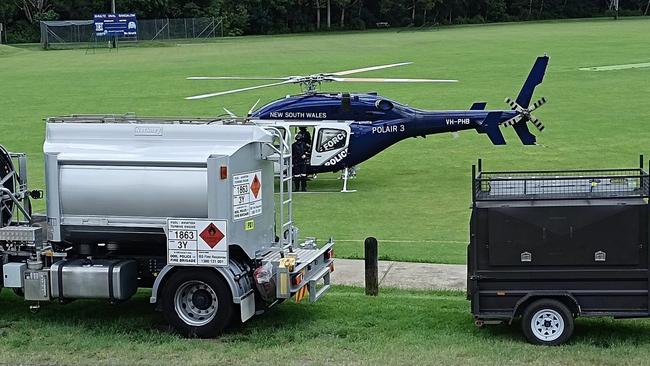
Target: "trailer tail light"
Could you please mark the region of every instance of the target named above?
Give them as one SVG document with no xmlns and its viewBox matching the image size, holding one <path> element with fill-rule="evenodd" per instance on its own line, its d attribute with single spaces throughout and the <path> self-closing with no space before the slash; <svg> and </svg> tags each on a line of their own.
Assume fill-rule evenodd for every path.
<svg viewBox="0 0 650 366">
<path fill-rule="evenodd" d="M 228 170 L 227 166 L 220 166 L 220 179 L 227 179 L 228 174 Z"/>
<path fill-rule="evenodd" d="M 324 254 L 324 259 L 327 260 L 328 260 L 334 257 L 334 253 L 333 248 L 329 248 Z"/>
<path fill-rule="evenodd" d="M 298 274 L 294 276 L 293 281 L 293 285 L 296 286 L 300 285 L 302 283 L 303 279 L 303 275 L 302 273 L 298 273 Z"/>
</svg>

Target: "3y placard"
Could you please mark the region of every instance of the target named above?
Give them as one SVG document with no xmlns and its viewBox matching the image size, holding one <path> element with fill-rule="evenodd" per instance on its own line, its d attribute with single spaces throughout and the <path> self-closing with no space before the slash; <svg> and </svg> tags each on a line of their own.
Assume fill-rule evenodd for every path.
<svg viewBox="0 0 650 366">
<path fill-rule="evenodd" d="M 262 214 L 262 170 L 234 175 L 233 176 L 233 220 L 241 220 L 260 215 Z"/>
<path fill-rule="evenodd" d="M 227 222 L 223 220 L 170 219 L 167 220 L 167 263 L 171 265 L 198 266 L 228 266 L 228 253 Z"/>
</svg>

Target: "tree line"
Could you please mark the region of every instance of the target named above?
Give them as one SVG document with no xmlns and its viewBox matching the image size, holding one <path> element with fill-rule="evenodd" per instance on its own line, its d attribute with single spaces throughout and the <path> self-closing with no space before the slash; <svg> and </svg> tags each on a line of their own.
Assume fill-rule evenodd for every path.
<svg viewBox="0 0 650 366">
<path fill-rule="evenodd" d="M 118 12 L 135 12 L 140 19 L 206 17 L 218 17 L 223 19 L 225 35 L 269 34 L 337 30 L 360 30 L 381 27 L 424 27 L 438 25 L 592 17 L 613 15 L 613 0 L 116 0 Z M 39 42 L 39 20 L 66 20 L 91 19 L 94 13 L 110 12 L 111 0 L 0 0 L 0 21 L 4 24 L 6 41 L 10 43 Z M 619 0 L 620 16 L 649 15 L 650 0 Z"/>
</svg>

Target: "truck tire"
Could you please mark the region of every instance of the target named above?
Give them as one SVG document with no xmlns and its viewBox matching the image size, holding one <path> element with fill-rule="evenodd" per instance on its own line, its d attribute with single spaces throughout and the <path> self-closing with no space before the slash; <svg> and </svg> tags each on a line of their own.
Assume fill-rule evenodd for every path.
<svg viewBox="0 0 650 366">
<path fill-rule="evenodd" d="M 186 337 L 197 338 L 209 338 L 217 336 L 230 324 L 233 314 L 234 305 L 228 285 L 220 275 L 209 269 L 193 269 L 188 271 L 182 270 L 173 274 L 162 289 L 163 310 L 164 316 L 173 328 Z"/>
<path fill-rule="evenodd" d="M 574 319 L 570 310 L 562 303 L 556 300 L 550 299 L 542 299 L 534 302 L 525 309 L 522 320 L 522 327 L 524 335 L 530 343 L 540 345 L 555 346 L 563 343 L 570 338 L 574 330 Z"/>
</svg>

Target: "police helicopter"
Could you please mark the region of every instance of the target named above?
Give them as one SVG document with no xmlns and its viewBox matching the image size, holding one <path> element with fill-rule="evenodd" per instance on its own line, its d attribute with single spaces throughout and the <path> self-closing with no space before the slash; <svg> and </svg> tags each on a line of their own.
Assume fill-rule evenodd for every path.
<svg viewBox="0 0 650 366">
<path fill-rule="evenodd" d="M 331 82 L 426 83 L 452 83 L 458 80 L 420 79 L 355 78 L 346 75 L 412 64 L 406 62 L 328 73 L 321 73 L 304 76 L 270 77 L 208 76 L 188 77 L 187 80 L 266 80 L 272 83 L 188 97 L 186 99 L 195 100 L 289 84 L 300 84 L 303 89 L 303 93 L 276 100 L 256 109 L 258 102 L 250 110 L 244 121 L 264 125 L 271 125 L 286 131 L 293 128 L 302 127 L 313 129 L 310 155 L 307 168 L 308 173 L 313 175 L 323 172 L 342 172 L 343 192 L 350 192 L 347 188 L 348 179 L 353 176 L 357 165 L 369 159 L 395 143 L 408 138 L 440 133 L 456 133 L 462 130 L 474 129 L 481 134 L 486 134 L 494 145 L 506 144 L 499 126 L 512 127 L 524 145 L 536 145 L 536 137 L 528 130 L 527 122 L 531 123 L 541 132 L 545 128 L 540 120 L 531 114 L 535 110 L 547 102 L 544 97 L 530 105 L 535 88 L 542 83 L 549 59 L 546 54 L 537 58 L 516 100 L 505 99 L 511 109 L 497 110 L 486 110 L 486 102 L 474 102 L 468 110 L 424 110 L 411 107 L 373 93 L 328 93 L 318 92 L 319 84 Z M 223 108 L 234 119 L 235 114 Z"/>
</svg>

